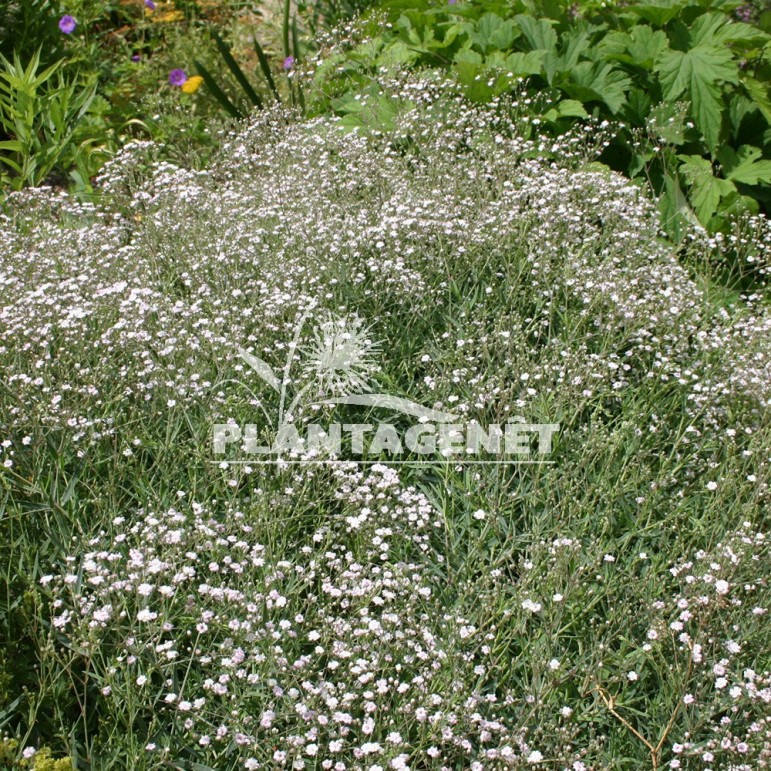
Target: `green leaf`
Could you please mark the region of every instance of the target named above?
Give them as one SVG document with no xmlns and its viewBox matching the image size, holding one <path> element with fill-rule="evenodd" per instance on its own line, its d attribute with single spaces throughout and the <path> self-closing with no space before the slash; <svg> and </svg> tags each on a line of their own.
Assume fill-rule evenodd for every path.
<svg viewBox="0 0 771 771">
<path fill-rule="evenodd" d="M 753 78 L 747 75 L 742 75 L 742 84 L 748 93 L 752 98 L 755 104 L 767 120 L 771 123 L 771 97 L 768 86 Z"/>
<path fill-rule="evenodd" d="M 412 65 L 419 57 L 420 53 L 403 41 L 397 40 L 386 46 L 382 52 L 376 59 L 377 64 L 382 67 L 407 66 Z"/>
<path fill-rule="evenodd" d="M 215 43 L 226 64 L 244 91 L 247 97 L 258 109 L 262 109 L 262 100 L 256 92 L 238 64 L 233 57 L 228 46 L 224 42 L 216 32 L 212 32 Z"/>
<path fill-rule="evenodd" d="M 611 33 L 603 38 L 598 47 L 604 59 L 614 59 L 633 66 L 651 70 L 657 58 L 668 46 L 668 38 L 662 30 L 653 30 L 649 25 L 636 25 L 628 33 L 616 32 Z"/>
<path fill-rule="evenodd" d="M 581 103 L 576 100 L 567 99 L 561 101 L 554 107 L 548 110 L 543 116 L 544 119 L 551 122 L 555 122 L 562 118 L 587 118 L 588 114 Z"/>
<path fill-rule="evenodd" d="M 679 145 L 683 143 L 685 138 L 685 129 L 686 107 L 683 103 L 662 102 L 652 110 L 646 123 L 649 132 L 670 144 Z"/>
<path fill-rule="evenodd" d="M 654 67 L 660 74 L 665 100 L 673 101 L 686 92 L 691 101 L 693 118 L 704 137 L 710 150 L 714 154 L 717 149 L 722 122 L 722 103 L 721 82 L 738 83 L 738 69 L 730 51 L 713 46 L 698 46 L 687 52 L 667 50 L 660 55 Z"/>
<path fill-rule="evenodd" d="M 515 19 L 525 38 L 532 49 L 537 50 L 551 51 L 556 50 L 557 44 L 557 35 L 552 26 L 550 21 L 543 19 L 535 19 L 531 16 L 523 14 L 518 14 Z"/>
<path fill-rule="evenodd" d="M 506 57 L 504 67 L 515 76 L 537 75 L 541 73 L 543 60 L 545 55 L 544 51 L 531 51 L 526 53 L 518 52 L 513 53 Z"/>
<path fill-rule="evenodd" d="M 714 177 L 712 164 L 701 156 L 677 155 L 682 162 L 680 171 L 691 187 L 690 194 L 690 200 L 701 223 L 706 226 L 712 216 L 716 211 L 722 198 L 731 194 L 735 191 L 734 183 Z"/>
<path fill-rule="evenodd" d="M 18 174 L 22 174 L 22 170 L 19 164 L 10 158 L 4 155 L 0 155 L 0 164 L 4 164 L 11 168 Z"/>
<path fill-rule="evenodd" d="M 291 0 L 285 0 L 283 9 L 282 28 L 282 39 L 284 58 L 288 57 L 291 53 L 290 48 L 290 22 Z"/>
<path fill-rule="evenodd" d="M 636 14 L 657 27 L 662 27 L 677 16 L 682 8 L 687 4 L 687 0 L 656 0 L 655 2 L 651 2 L 639 4 L 633 4 L 629 6 L 629 11 Z"/>
<path fill-rule="evenodd" d="M 471 85 L 475 79 L 484 69 L 484 61 L 482 57 L 478 52 L 467 49 L 458 52 L 454 59 L 455 68 L 460 82 L 466 85 Z"/>
<path fill-rule="evenodd" d="M 576 100 L 568 99 L 566 100 L 562 100 L 557 106 L 557 112 L 559 117 L 568 117 L 587 118 L 589 117 L 581 102 Z"/>
<path fill-rule="evenodd" d="M 274 81 L 268 60 L 257 38 L 255 36 L 253 43 L 260 67 L 271 91 L 273 94 L 276 101 L 280 102 L 281 100 Z"/>
<path fill-rule="evenodd" d="M 631 87 L 631 81 L 625 73 L 614 68 L 611 64 L 600 62 L 595 63 L 587 62 L 582 62 L 575 67 L 572 72 L 572 81 L 565 84 L 564 89 L 569 95 L 582 101 L 603 101 L 613 113 L 617 113 L 625 103 L 625 92 Z"/>
<path fill-rule="evenodd" d="M 732 138 L 737 139 L 741 130 L 745 119 L 749 117 L 757 116 L 756 107 L 754 102 L 740 93 L 733 93 L 728 106 L 728 116 L 731 129 L 731 134 Z"/>
<path fill-rule="evenodd" d="M 637 25 L 630 30 L 628 43 L 626 49 L 633 61 L 639 66 L 651 69 L 655 61 L 668 47 L 668 42 L 666 34 L 660 30 L 655 31 L 647 25 Z"/>
<path fill-rule="evenodd" d="M 504 50 L 509 49 L 519 33 L 512 20 L 502 18 L 493 13 L 486 13 L 479 18 L 469 39 L 485 53 L 491 50 Z"/>
<path fill-rule="evenodd" d="M 728 146 L 722 148 L 718 154 L 718 158 L 723 168 L 725 176 L 732 181 L 750 185 L 767 184 L 771 183 L 771 160 L 762 159 L 762 153 L 760 149 L 744 144 L 736 153 Z"/>
<path fill-rule="evenodd" d="M 659 200 L 659 209 L 663 226 L 678 243 L 683 237 L 683 220 L 693 225 L 700 225 L 699 220 L 689 205 L 687 199 L 676 178 L 668 175 L 664 177 L 664 192 Z"/>
<path fill-rule="evenodd" d="M 196 60 L 193 61 L 199 74 L 204 80 L 208 88 L 224 109 L 233 117 L 241 120 L 244 116 L 240 111 L 229 99 L 219 86 L 216 81 L 204 66 Z"/>
<path fill-rule="evenodd" d="M 714 12 L 704 14 L 696 19 L 690 30 L 690 38 L 692 47 L 703 45 L 724 45 L 730 43 L 742 43 L 750 45 L 761 45 L 769 40 L 769 35 L 753 25 L 731 21 L 725 13 Z"/>
</svg>

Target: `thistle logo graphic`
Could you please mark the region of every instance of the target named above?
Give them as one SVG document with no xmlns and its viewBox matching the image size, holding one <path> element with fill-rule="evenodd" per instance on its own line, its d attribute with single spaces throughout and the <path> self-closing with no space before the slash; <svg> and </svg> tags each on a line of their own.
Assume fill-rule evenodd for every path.
<svg viewBox="0 0 771 771">
<path fill-rule="evenodd" d="M 360 391 L 370 391 L 370 376 L 380 368 L 375 357 L 381 352 L 380 347 L 369 338 L 369 330 L 360 318 L 353 316 L 338 318 L 328 315 L 314 331 L 313 341 L 307 350 L 309 360 L 305 368 L 307 373 L 316 375 L 322 388 L 327 387 L 344 395 Z"/>
<path fill-rule="evenodd" d="M 277 421 L 273 422 L 259 398 L 255 397 L 267 422 L 240 425 L 234 422 L 214 425 L 213 452 L 225 462 L 262 463 L 301 463 L 374 462 L 408 463 L 443 462 L 453 458 L 466 463 L 552 463 L 546 457 L 552 450 L 553 436 L 559 432 L 559 423 L 525 423 L 524 418 L 516 417 L 503 424 L 482 425 L 474 421 L 464 423 L 459 415 L 428 407 L 402 397 L 373 392 L 372 385 L 382 350 L 364 321 L 356 315 L 338 317 L 328 313 L 320 316 L 306 344 L 299 343 L 310 311 L 306 311 L 296 325 L 280 378 L 268 363 L 242 348 L 237 352 L 249 369 L 278 394 Z M 343 405 L 378 409 L 403 416 L 399 429 L 391 423 L 309 423 L 300 425 L 296 416 L 305 408 L 337 407 Z M 291 377 L 293 366 L 298 358 L 300 374 L 295 384 Z M 404 416 L 418 419 L 415 423 L 404 428 Z M 230 458 L 234 449 L 249 459 Z M 246 388 L 255 396 L 250 386 L 239 380 L 230 380 Z M 530 458 L 537 435 L 537 458 Z M 265 444 L 266 429 L 272 440 Z"/>
</svg>

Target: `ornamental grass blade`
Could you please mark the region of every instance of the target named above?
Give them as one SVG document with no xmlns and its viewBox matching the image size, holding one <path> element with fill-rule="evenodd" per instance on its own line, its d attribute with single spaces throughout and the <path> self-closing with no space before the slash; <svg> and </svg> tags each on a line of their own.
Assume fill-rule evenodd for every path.
<svg viewBox="0 0 771 771">
<path fill-rule="evenodd" d="M 212 35 L 219 50 L 226 64 L 244 91 L 248 99 L 259 109 L 263 109 L 263 103 L 261 98 L 256 92 L 241 68 L 233 57 L 229 48 L 217 33 L 213 31 Z"/>
<path fill-rule="evenodd" d="M 255 37 L 253 42 L 258 61 L 261 69 L 271 91 L 278 102 L 281 101 L 275 82 L 273 78 L 268 60 L 263 50 L 256 37 Z"/>
<path fill-rule="evenodd" d="M 291 0 L 285 0 L 283 12 L 282 31 L 282 40 L 284 51 L 284 58 L 288 57 L 290 54 L 289 33 L 290 25 L 290 4 Z"/>
<path fill-rule="evenodd" d="M 243 119 L 244 115 L 241 112 L 230 100 L 222 90 L 209 72 L 198 60 L 193 60 L 199 74 L 204 80 L 208 88 L 220 104 L 231 116 L 237 119 Z"/>
<path fill-rule="evenodd" d="M 293 56 L 295 61 L 295 65 L 299 63 L 300 59 L 299 38 L 298 33 L 296 16 L 294 16 L 292 20 L 292 25 L 291 29 L 292 37 Z M 303 113 L 305 112 L 305 100 L 301 83 L 298 78 L 296 81 L 297 91 L 297 98 L 300 108 Z"/>
</svg>

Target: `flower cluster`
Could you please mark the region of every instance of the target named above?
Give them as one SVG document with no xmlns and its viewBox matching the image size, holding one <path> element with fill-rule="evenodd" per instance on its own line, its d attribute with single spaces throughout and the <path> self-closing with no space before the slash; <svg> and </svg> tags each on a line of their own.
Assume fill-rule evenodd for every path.
<svg viewBox="0 0 771 771">
<path fill-rule="evenodd" d="M 475 669 L 484 670 L 475 639 L 478 630 L 438 606 L 434 598 L 437 579 L 425 569 L 433 532 L 442 524 L 424 495 L 401 486 L 394 470 L 377 465 L 368 472 L 340 468 L 325 480 L 312 473 L 302 483 L 333 490 L 329 498 L 342 506 L 337 515 L 315 527 L 311 518 L 304 544 L 294 544 L 293 559 L 261 541 L 275 518 L 293 518 L 292 503 L 258 502 L 249 510 L 215 511 L 191 501 L 164 512 L 141 512 L 132 522 L 118 517 L 107 531 L 89 541 L 87 553 L 67 559 L 67 573 L 42 578 L 55 595 L 53 627 L 92 660 L 103 697 L 115 705 L 142 703 L 141 717 L 149 721 L 148 751 L 179 756 L 185 746 L 197 747 L 196 757 L 215 760 L 234 742 L 245 768 L 311 767 L 320 759 L 322 768 L 407 767 L 407 762 L 435 764 L 462 757 L 469 768 L 497 758 L 505 768 L 535 753 L 524 740 L 524 728 L 513 729 L 497 716 L 497 702 L 513 703 L 514 697 L 472 687 Z M 414 752 L 416 739 L 425 747 L 425 754 Z"/>
<path fill-rule="evenodd" d="M 768 768 L 769 663 L 762 644 L 768 597 L 768 540 L 750 527 L 771 504 L 768 415 L 771 350 L 768 309 L 758 298 L 737 297 L 719 306 L 657 230 L 657 213 L 641 191 L 588 163 L 603 141 L 582 128 L 556 142 L 540 136 L 515 98 L 471 106 L 446 82 L 405 77 L 386 81 L 358 100 L 357 122 L 329 117 L 303 121 L 275 106 L 229 137 L 206 171 L 164 161 L 153 144 L 135 142 L 104 168 L 100 203 L 80 203 L 48 189 L 10 195 L 0 215 L 0 478 L 21 528 L 41 528 L 49 509 L 70 515 L 74 528 L 43 554 L 54 647 L 101 714 L 94 744 L 101 753 L 129 753 L 135 769 L 190 762 L 215 768 L 490 769 L 545 767 L 570 771 L 609 768 L 621 757 L 683 768 Z M 562 425 L 549 464 L 489 467 L 437 458 L 424 465 L 279 464 L 266 468 L 212 458 L 212 425 L 263 422 L 286 406 L 279 391 L 336 393 L 352 383 L 385 392 L 486 425 L 520 418 Z M 331 415 L 361 422 L 359 408 L 314 404 L 309 396 L 287 410 L 298 425 Z M 763 258 L 765 247 L 738 235 L 732 247 Z M 249 355 L 267 367 L 268 379 L 248 367 Z M 395 419 L 375 406 L 366 419 Z M 333 320 L 356 319 L 341 335 Z"/>
</svg>

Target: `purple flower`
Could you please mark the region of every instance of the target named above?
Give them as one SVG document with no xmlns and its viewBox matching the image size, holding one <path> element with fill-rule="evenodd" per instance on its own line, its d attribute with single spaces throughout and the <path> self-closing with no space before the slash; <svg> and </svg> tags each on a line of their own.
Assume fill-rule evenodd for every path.
<svg viewBox="0 0 771 771">
<path fill-rule="evenodd" d="M 141 58 L 139 54 L 135 54 L 131 56 L 131 60 L 134 62 L 139 62 Z"/>
<path fill-rule="evenodd" d="M 171 85 L 177 87 L 181 87 L 187 81 L 187 76 L 184 70 L 177 68 L 170 71 L 168 80 Z"/>
<path fill-rule="evenodd" d="M 283 69 L 288 70 L 292 69 L 295 63 L 295 58 L 292 56 L 287 56 L 283 62 Z"/>
<path fill-rule="evenodd" d="M 147 8 L 152 11 L 156 9 L 156 3 L 152 0 L 144 0 L 144 3 Z"/>
<path fill-rule="evenodd" d="M 70 34 L 75 30 L 77 23 L 74 17 L 70 15 L 65 15 L 60 18 L 58 26 L 62 33 L 66 34 Z"/>
</svg>

